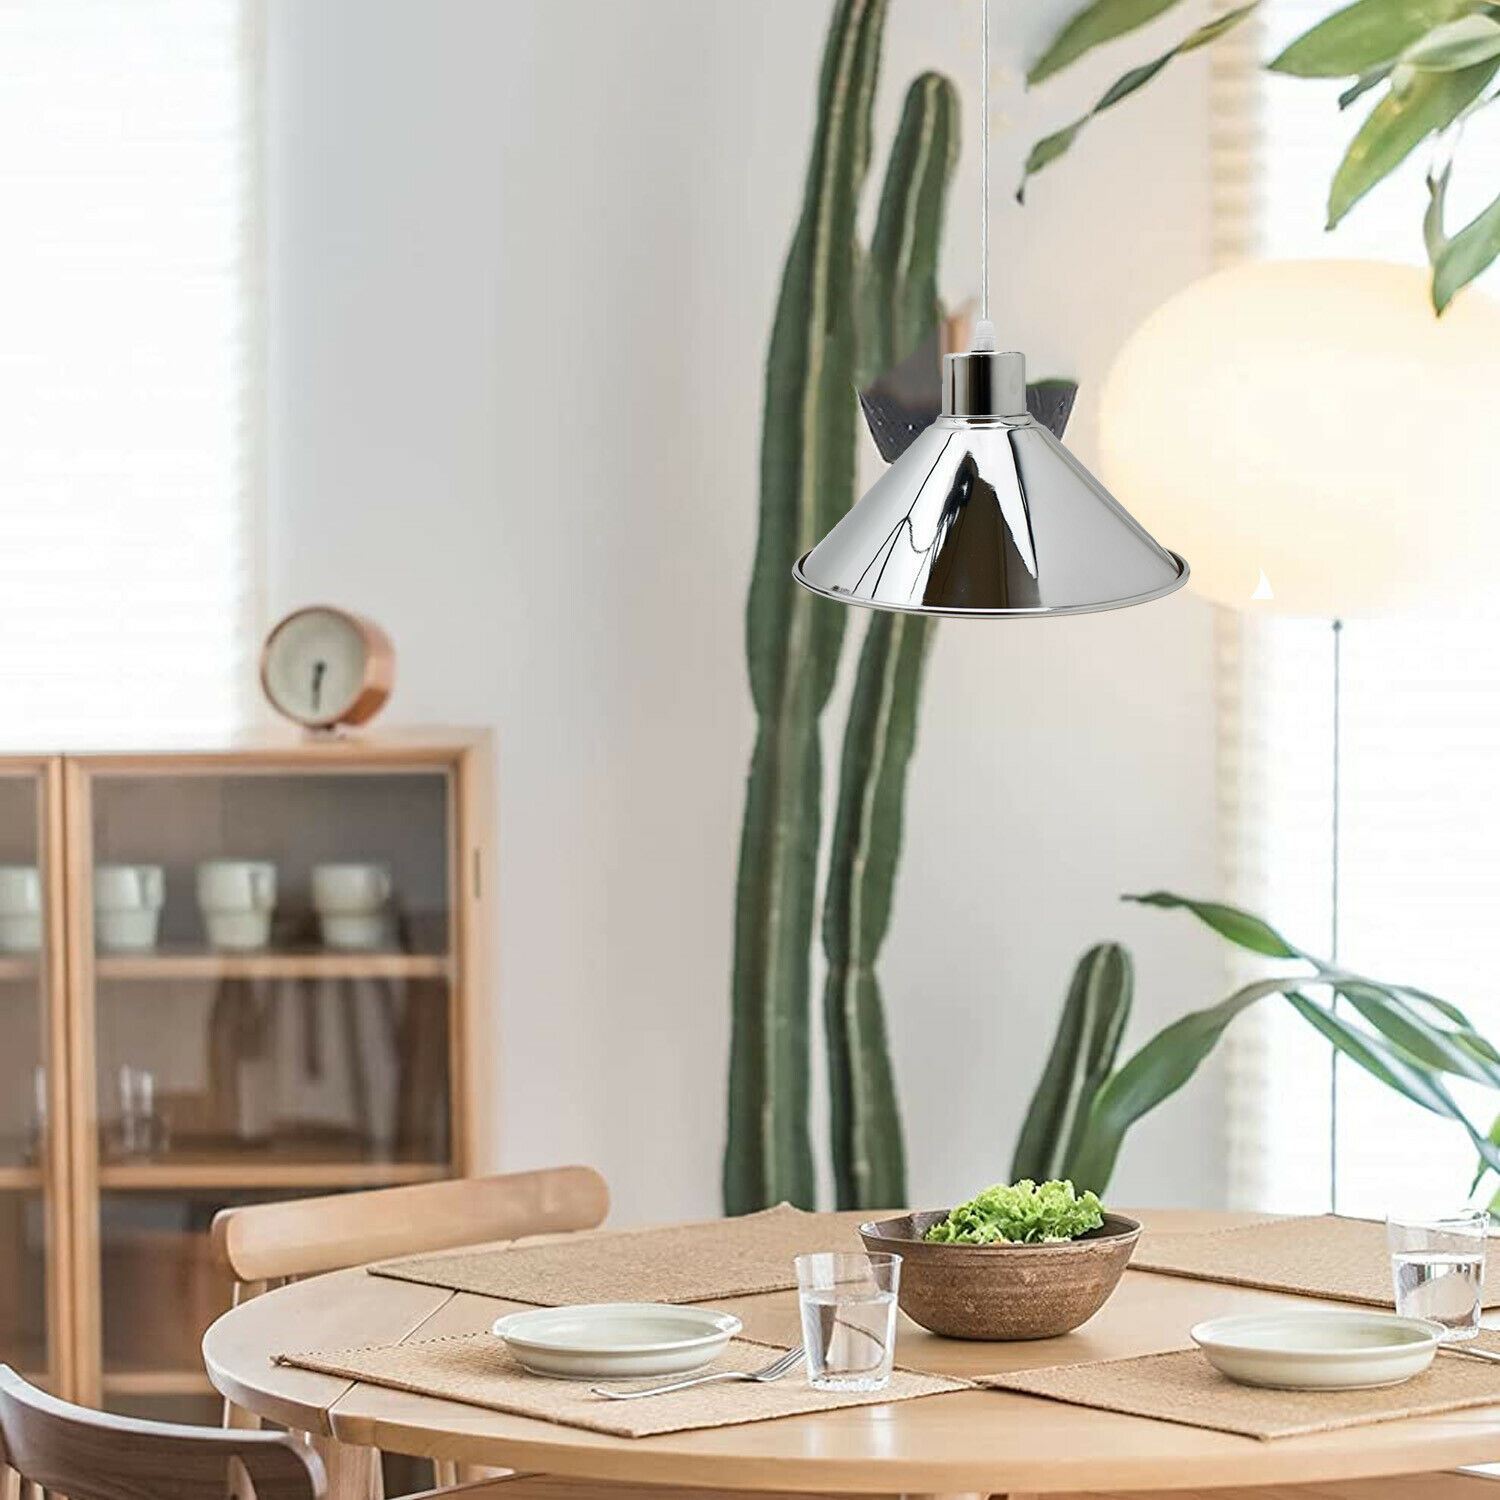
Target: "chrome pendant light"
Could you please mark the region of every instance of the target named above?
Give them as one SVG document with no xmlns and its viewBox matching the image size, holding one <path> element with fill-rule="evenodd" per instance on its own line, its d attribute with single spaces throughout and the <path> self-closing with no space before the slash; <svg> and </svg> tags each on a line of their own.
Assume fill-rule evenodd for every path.
<svg viewBox="0 0 1500 1500">
<path fill-rule="evenodd" d="M 1023 354 L 996 350 L 988 312 L 988 0 L 984 0 L 982 56 L 981 210 L 982 306 L 972 351 L 944 357 L 941 415 L 916 437 L 876 484 L 794 568 L 794 577 L 805 589 L 843 603 L 926 615 L 1014 618 L 1085 613 L 1144 603 L 1173 592 L 1188 580 L 1185 560 L 1160 546 L 1028 410 Z"/>
</svg>

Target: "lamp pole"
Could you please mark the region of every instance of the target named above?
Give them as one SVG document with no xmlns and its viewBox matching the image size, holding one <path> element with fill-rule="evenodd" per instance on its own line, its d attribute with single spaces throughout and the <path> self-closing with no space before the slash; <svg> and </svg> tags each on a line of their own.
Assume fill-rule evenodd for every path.
<svg viewBox="0 0 1500 1500">
<path fill-rule="evenodd" d="M 1341 751 L 1342 728 L 1341 669 L 1343 621 L 1335 617 L 1332 622 L 1332 736 L 1330 964 L 1337 966 L 1339 959 L 1340 927 Z M 1337 1213 L 1338 1197 L 1338 1140 L 1339 1050 L 1330 1044 L 1330 1087 L 1329 1186 L 1330 1212 Z M 1332 1010 L 1337 1013 L 1339 997 L 1336 990 L 1332 997 Z"/>
</svg>

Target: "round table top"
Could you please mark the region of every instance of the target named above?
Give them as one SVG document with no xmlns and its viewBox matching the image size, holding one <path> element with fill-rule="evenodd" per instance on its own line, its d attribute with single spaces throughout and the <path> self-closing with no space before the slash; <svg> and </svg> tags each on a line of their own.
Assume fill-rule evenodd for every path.
<svg viewBox="0 0 1500 1500">
<path fill-rule="evenodd" d="M 971 1390 L 914 1400 L 636 1439 L 616 1437 L 276 1365 L 273 1356 L 291 1349 L 328 1349 L 480 1331 L 517 1304 L 379 1277 L 356 1268 L 310 1278 L 243 1303 L 212 1325 L 202 1343 L 207 1372 L 218 1390 L 236 1404 L 293 1428 L 392 1451 L 580 1478 L 741 1489 L 882 1493 L 1037 1492 L 1293 1483 L 1419 1472 L 1500 1460 L 1500 1406 L 1267 1441 L 991 1390 Z M 897 1361 L 955 1376 L 1140 1354 L 1184 1345 L 1189 1327 L 1205 1317 L 1314 1300 L 1129 1270 L 1106 1307 L 1077 1332 L 1049 1342 L 994 1344 L 938 1339 L 902 1318 Z M 743 1319 L 747 1336 L 791 1345 L 800 1340 L 795 1292 L 779 1292 L 715 1302 Z M 1230 1227 L 1259 1217 L 1187 1211 L 1130 1211 L 1162 1232 Z"/>
</svg>

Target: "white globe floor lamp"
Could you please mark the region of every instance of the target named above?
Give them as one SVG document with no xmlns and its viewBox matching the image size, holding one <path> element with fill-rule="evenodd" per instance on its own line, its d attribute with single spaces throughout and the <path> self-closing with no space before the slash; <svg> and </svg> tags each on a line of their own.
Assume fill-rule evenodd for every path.
<svg viewBox="0 0 1500 1500">
<path fill-rule="evenodd" d="M 1494 591 L 1500 553 L 1500 304 L 1471 288 L 1440 319 L 1431 311 L 1426 270 L 1372 261 L 1250 262 L 1207 276 L 1167 301 L 1132 335 L 1115 360 L 1101 396 L 1100 472 L 1111 490 L 1150 532 L 1193 560 L 1192 587 L 1226 607 L 1324 618 L 1331 622 L 1333 684 L 1331 898 L 1331 958 L 1338 959 L 1342 634 L 1345 620 L 1426 605 L 1459 607 Z M 1330 1132 L 1330 1198 L 1337 1208 L 1336 1140 Z M 1330 1107 L 1337 1111 L 1337 1052 L 1330 1067 Z"/>
</svg>

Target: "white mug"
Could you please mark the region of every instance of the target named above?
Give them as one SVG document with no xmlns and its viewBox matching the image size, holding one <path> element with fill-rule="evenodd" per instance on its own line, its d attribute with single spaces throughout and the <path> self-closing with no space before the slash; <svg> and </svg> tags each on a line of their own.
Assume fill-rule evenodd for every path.
<svg viewBox="0 0 1500 1500">
<path fill-rule="evenodd" d="M 197 896 L 210 945 L 230 949 L 252 949 L 265 947 L 269 941 L 272 915 L 276 902 L 277 874 L 275 865 L 265 861 L 219 859 L 199 863 L 196 872 Z"/>
<path fill-rule="evenodd" d="M 33 865 L 0 865 L 0 951 L 15 953 L 37 952 L 40 948 L 42 933 L 42 892 L 39 869 Z"/>
<path fill-rule="evenodd" d="M 160 865 L 100 865 L 94 872 L 94 894 L 96 933 L 99 947 L 106 951 L 151 951 L 157 946 L 164 895 L 164 871 Z"/>
<path fill-rule="evenodd" d="M 330 948 L 351 949 L 376 949 L 386 945 L 388 924 L 384 908 L 394 889 L 389 871 L 385 866 L 371 863 L 326 863 L 314 866 L 311 880 L 313 903 L 318 915 L 324 944 Z"/>
</svg>

